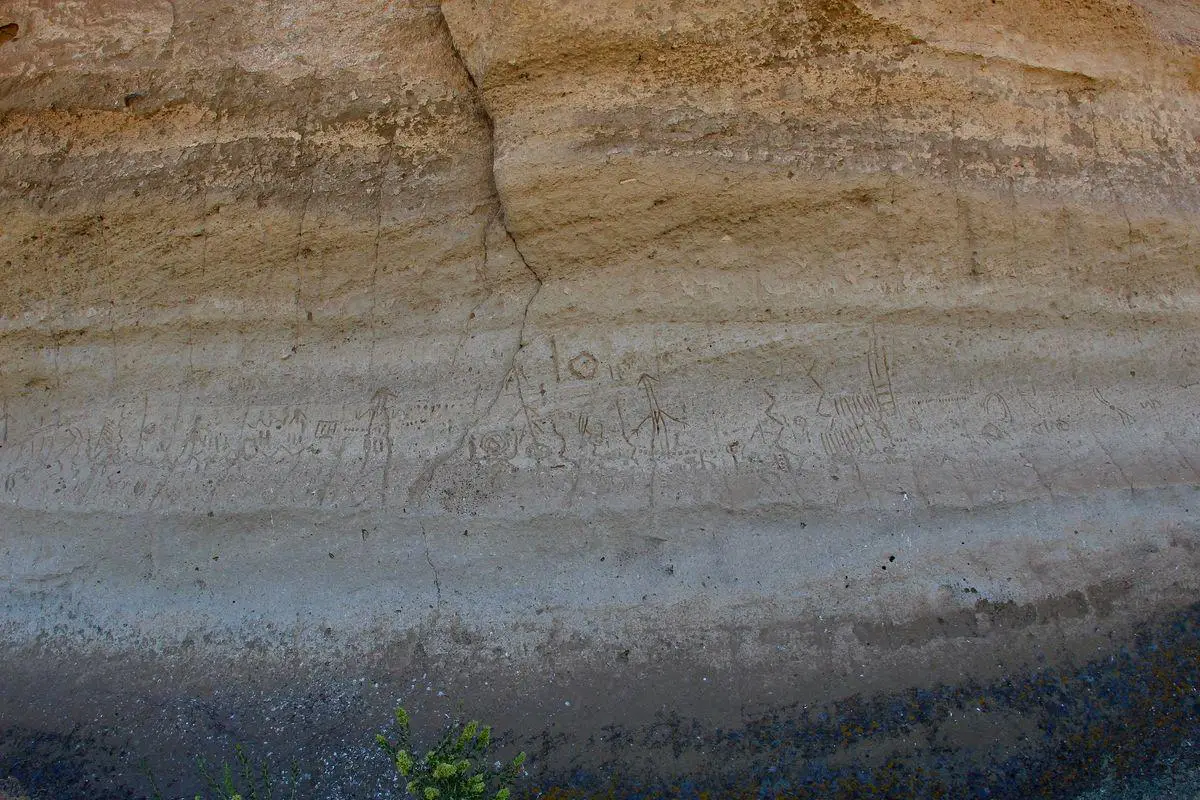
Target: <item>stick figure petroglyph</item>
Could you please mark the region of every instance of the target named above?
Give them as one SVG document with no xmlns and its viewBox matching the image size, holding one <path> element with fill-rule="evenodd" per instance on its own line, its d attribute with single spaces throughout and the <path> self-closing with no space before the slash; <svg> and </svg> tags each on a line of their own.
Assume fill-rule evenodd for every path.
<svg viewBox="0 0 1200 800">
<path fill-rule="evenodd" d="M 655 386 L 657 379 L 644 372 L 639 378 L 638 385 L 644 393 L 649 412 L 634 429 L 634 434 L 639 433 L 641 429 L 647 422 L 651 423 L 652 443 L 658 435 L 667 433 L 667 420 L 680 423 L 679 419 L 664 411 L 657 398 Z"/>
</svg>

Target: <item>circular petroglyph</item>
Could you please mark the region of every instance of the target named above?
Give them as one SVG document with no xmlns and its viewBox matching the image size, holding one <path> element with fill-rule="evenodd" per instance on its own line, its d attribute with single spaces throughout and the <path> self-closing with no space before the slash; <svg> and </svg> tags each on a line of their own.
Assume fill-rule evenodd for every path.
<svg viewBox="0 0 1200 800">
<path fill-rule="evenodd" d="M 505 455 L 508 449 L 507 437 L 501 433 L 488 433 L 481 437 L 479 441 L 479 449 L 484 458 L 497 458 Z"/>
<path fill-rule="evenodd" d="M 599 362 L 597 358 L 589 352 L 584 351 L 575 356 L 569 361 L 568 366 L 571 373 L 576 377 L 582 379 L 590 379 L 594 377 L 598 368 Z"/>
</svg>

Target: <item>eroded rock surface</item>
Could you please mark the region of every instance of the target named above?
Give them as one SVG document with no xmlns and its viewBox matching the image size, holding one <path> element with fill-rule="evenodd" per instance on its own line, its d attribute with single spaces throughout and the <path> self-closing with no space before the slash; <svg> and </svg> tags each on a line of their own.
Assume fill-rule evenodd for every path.
<svg viewBox="0 0 1200 800">
<path fill-rule="evenodd" d="M 1200 260 L 1200 8 L 1191 2 L 845 1 L 656 3 L 522 0 L 420 2 L 15 2 L 0 7 L 0 575 L 11 731 L 61 732 L 127 705 L 166 673 L 176 687 L 135 726 L 140 748 L 215 730 L 217 715 L 192 721 L 195 699 L 244 715 L 221 735 L 275 737 L 282 708 L 311 731 L 310 754 L 337 738 L 330 719 L 370 728 L 397 699 L 439 710 L 435 687 L 533 741 L 535 780 L 765 786 L 797 791 L 818 779 L 781 755 L 779 740 L 798 741 L 809 706 L 1023 680 L 1035 668 L 1078 676 L 1125 646 L 1136 626 L 1172 624 L 1174 653 L 1191 653 L 1200 564 Z M 948 747 L 959 760 L 930 772 L 953 794 L 997 752 L 1032 758 L 1023 748 L 1050 729 L 1047 769 L 1068 761 L 1058 728 L 1006 694 L 987 723 L 960 731 L 933 711 L 902 732 L 821 733 L 805 764 L 878 766 L 885 751 L 919 766 Z M 1184 669 L 1155 649 L 1118 681 Z M 71 673 L 94 670 L 93 704 L 64 702 Z M 1007 777 L 988 761 L 990 784 L 1028 795 L 1039 776 Z M 326 763 L 325 796 L 364 785 Z M 1196 733 L 1186 715 L 1156 747 L 1168 749 Z M 109 787 L 137 786 L 134 768 L 112 767 Z M 758 748 L 713 733 L 742 729 Z M 131 764 L 127 739 L 110 761 Z M 320 706 L 295 698 L 355 698 Z"/>
</svg>

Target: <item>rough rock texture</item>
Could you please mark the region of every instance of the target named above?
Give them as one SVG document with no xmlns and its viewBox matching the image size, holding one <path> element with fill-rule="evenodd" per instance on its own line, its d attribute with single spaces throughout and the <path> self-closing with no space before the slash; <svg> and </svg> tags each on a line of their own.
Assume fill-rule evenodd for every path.
<svg viewBox="0 0 1200 800">
<path fill-rule="evenodd" d="M 526 0 L 363 1 L 13 0 L 0 6 L 0 623 L 4 649 L 0 766 L 63 795 L 145 790 L 134 764 L 145 753 L 168 771 L 200 738 L 249 739 L 318 760 L 317 794 L 348 797 L 388 785 L 329 754 L 367 741 L 391 703 L 492 715 L 532 752 L 533 783 L 822 792 L 854 780 L 880 796 L 1063 793 L 1086 788 L 1103 747 L 1154 755 L 1194 739 L 1200 542 L 1200 4 L 1159 0 L 814 0 L 669 2 Z M 37 779 L 36 764 L 56 760 L 77 766 Z M 91 745 L 83 762 L 63 756 L 81 736 Z"/>
</svg>

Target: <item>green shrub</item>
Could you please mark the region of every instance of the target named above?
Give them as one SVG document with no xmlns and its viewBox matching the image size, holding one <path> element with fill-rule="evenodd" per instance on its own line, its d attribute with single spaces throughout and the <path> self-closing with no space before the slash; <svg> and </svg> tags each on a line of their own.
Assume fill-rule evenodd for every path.
<svg viewBox="0 0 1200 800">
<path fill-rule="evenodd" d="M 501 769 L 495 770 L 488 767 L 488 752 L 491 742 L 490 728 L 475 721 L 469 722 L 459 730 L 455 728 L 445 733 L 437 745 L 420 755 L 411 749 L 409 716 L 404 708 L 397 708 L 395 714 L 398 735 L 395 744 L 384 734 L 377 735 L 377 743 L 389 756 L 395 768 L 406 781 L 407 793 L 421 800 L 509 800 L 512 785 L 520 773 L 526 754 L 521 753 Z"/>
<path fill-rule="evenodd" d="M 264 759 L 257 767 L 246 754 L 241 744 L 235 746 L 236 765 L 231 765 L 227 762 L 223 763 L 219 773 L 215 775 L 206 760 L 202 758 L 197 759 L 198 770 L 216 800 L 277 800 L 275 783 L 271 777 L 269 763 Z M 284 797 L 295 800 L 301 779 L 298 769 L 294 765 L 291 773 L 283 782 L 287 794 L 278 795 L 279 800 Z M 203 800 L 201 795 L 196 795 L 196 800 Z"/>
</svg>

